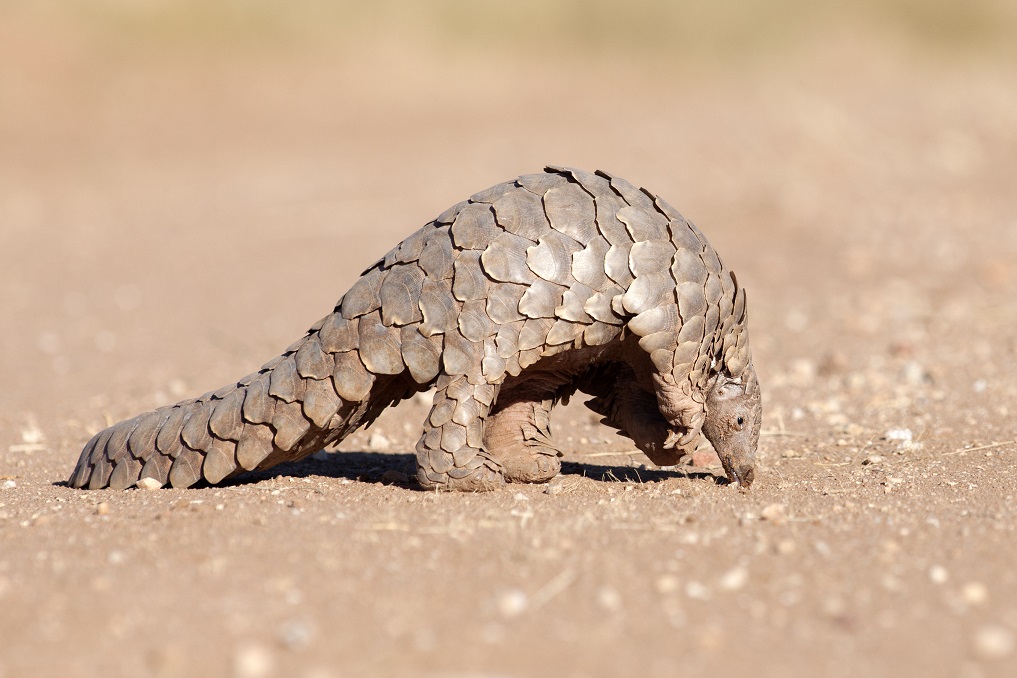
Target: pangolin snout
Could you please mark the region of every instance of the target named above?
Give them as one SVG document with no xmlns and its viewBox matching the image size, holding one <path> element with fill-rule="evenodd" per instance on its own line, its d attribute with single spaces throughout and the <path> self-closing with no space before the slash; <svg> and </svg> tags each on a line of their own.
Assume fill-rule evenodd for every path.
<svg viewBox="0 0 1017 678">
<path fill-rule="evenodd" d="M 729 481 L 733 483 L 737 483 L 741 486 L 746 488 L 751 486 L 754 479 L 754 465 L 738 465 L 726 470 Z"/>
</svg>

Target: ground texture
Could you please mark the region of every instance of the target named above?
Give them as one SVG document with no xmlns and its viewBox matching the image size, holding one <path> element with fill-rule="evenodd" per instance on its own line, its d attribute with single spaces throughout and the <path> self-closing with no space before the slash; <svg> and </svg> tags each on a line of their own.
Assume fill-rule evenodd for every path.
<svg viewBox="0 0 1017 678">
<path fill-rule="evenodd" d="M 759 53 L 718 56 L 702 46 L 645 53 L 643 44 L 543 49 L 448 35 L 415 41 L 387 33 L 293 40 L 246 26 L 227 48 L 217 39 L 170 23 L 163 34 L 137 17 L 3 9 L 0 33 L 0 676 L 183 675 L 501 675 L 1017 676 L 1017 87 L 1017 61 L 988 48 L 931 46 L 832 23 Z M 725 485 L 705 452 L 691 466 L 657 470 L 577 402 L 555 411 L 554 432 L 567 454 L 563 476 L 551 484 L 473 495 L 421 493 L 408 481 L 425 402 L 408 401 L 332 453 L 218 486 L 179 491 L 81 492 L 63 486 L 85 441 L 107 423 L 221 386 L 259 367 L 325 314 L 359 273 L 404 236 L 470 193 L 550 163 L 609 170 L 662 195 L 702 229 L 748 290 L 752 344 L 765 399 L 757 483 L 747 493 Z"/>
</svg>

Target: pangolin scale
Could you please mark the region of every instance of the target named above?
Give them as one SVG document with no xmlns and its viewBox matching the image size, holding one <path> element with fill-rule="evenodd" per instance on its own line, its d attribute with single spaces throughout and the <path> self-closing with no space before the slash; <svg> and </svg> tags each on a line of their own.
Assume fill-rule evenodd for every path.
<svg viewBox="0 0 1017 678">
<path fill-rule="evenodd" d="M 366 270 L 330 313 L 287 349 L 256 372 L 218 390 L 120 422 L 98 433 L 85 446 L 68 483 L 76 488 L 127 488 L 136 484 L 188 487 L 202 480 L 214 484 L 240 473 L 299 459 L 336 442 L 373 420 L 387 407 L 415 393 L 435 388 L 433 404 L 416 447 L 417 479 L 422 487 L 472 491 L 493 489 L 508 482 L 543 482 L 559 473 L 561 455 L 552 441 L 549 417 L 553 404 L 577 391 L 593 396 L 586 404 L 660 466 L 678 463 L 702 432 L 717 451 L 731 481 L 751 484 L 761 419 L 759 387 L 749 350 L 745 293 L 700 231 L 660 198 L 607 173 L 548 166 L 544 172 L 501 183 L 455 205 L 404 240 Z"/>
</svg>

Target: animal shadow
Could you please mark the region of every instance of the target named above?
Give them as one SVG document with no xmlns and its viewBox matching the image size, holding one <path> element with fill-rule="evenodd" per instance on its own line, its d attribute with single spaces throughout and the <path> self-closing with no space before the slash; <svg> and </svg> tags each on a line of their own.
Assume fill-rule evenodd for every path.
<svg viewBox="0 0 1017 678">
<path fill-rule="evenodd" d="M 279 477 L 301 478 L 318 476 L 364 483 L 395 485 L 418 490 L 415 480 L 416 468 L 415 455 L 407 453 L 365 452 L 339 452 L 331 454 L 312 456 L 296 462 L 286 462 L 265 470 L 246 472 L 222 482 L 220 486 L 244 486 Z M 725 484 L 726 479 L 703 469 L 688 467 L 674 467 L 670 469 L 650 469 L 645 467 L 602 465 L 580 462 L 562 462 L 561 476 L 581 476 L 601 482 L 620 482 L 653 483 L 675 478 L 691 478 Z M 193 488 L 210 487 L 205 481 L 199 481 Z M 67 487 L 67 480 L 60 480 L 52 484 Z"/>
<path fill-rule="evenodd" d="M 264 471 L 256 471 L 245 473 L 222 484 L 239 485 L 249 484 L 276 477 L 300 477 L 319 476 L 365 483 L 398 485 L 413 489 L 418 488 L 415 481 L 416 467 L 415 455 L 407 453 L 369 452 L 339 452 L 332 454 L 315 456 L 296 462 L 287 462 Z M 676 478 L 690 478 L 723 484 L 727 484 L 727 479 L 701 468 L 685 467 L 673 467 L 669 469 L 653 469 L 642 467 L 592 464 L 584 462 L 571 461 L 562 463 L 561 476 L 581 476 L 601 482 L 619 482 L 654 483 Z"/>
</svg>

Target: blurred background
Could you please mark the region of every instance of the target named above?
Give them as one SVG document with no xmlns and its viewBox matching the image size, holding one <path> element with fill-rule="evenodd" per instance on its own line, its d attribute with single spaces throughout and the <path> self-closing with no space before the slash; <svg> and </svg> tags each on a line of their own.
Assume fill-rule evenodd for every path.
<svg viewBox="0 0 1017 678">
<path fill-rule="evenodd" d="M 249 370 L 249 354 L 237 361 L 238 347 L 269 357 L 327 309 L 367 263 L 449 205 L 487 185 L 552 164 L 607 169 L 663 195 L 706 231 L 754 294 L 755 313 L 803 330 L 813 314 L 811 291 L 830 282 L 830 270 L 857 281 L 892 267 L 880 290 L 902 275 L 935 285 L 974 257 L 988 286 L 1014 283 L 1014 160 L 1017 113 L 1017 4 L 1003 0 L 893 0 L 832 3 L 797 0 L 693 2 L 643 1 L 390 2 L 97 0 L 89 3 L 46 1 L 0 3 L 0 305 L 4 310 L 1 367 L 7 381 L 0 404 L 35 402 L 40 377 L 60 386 L 40 401 L 135 388 L 142 373 L 162 384 L 182 367 L 165 353 L 200 327 L 217 336 L 200 373 L 213 381 Z M 999 240 L 980 248 L 966 237 L 964 223 L 973 219 L 994 225 Z M 919 265 L 913 253 L 919 240 L 936 266 Z M 115 357 L 111 364 L 89 371 L 88 363 Z"/>
<path fill-rule="evenodd" d="M 366 264 L 447 206 L 488 185 L 551 163 L 607 169 L 661 194 L 703 228 L 755 293 L 757 314 L 772 308 L 797 328 L 812 312 L 805 291 L 823 283 L 830 267 L 861 280 L 887 261 L 896 272 L 940 278 L 970 256 L 982 256 L 988 284 L 1014 282 L 1013 186 L 1016 104 L 1017 6 L 1005 0 L 893 0 L 832 3 L 797 0 L 693 2 L 633 1 L 321 2 L 106 0 L 85 3 L 44 1 L 0 3 L 0 305 L 4 310 L 0 365 L 8 383 L 0 403 L 33 401 L 39 377 L 57 380 L 59 392 L 95 395 L 136 385 L 139 374 L 126 364 L 143 362 L 158 383 L 181 368 L 176 361 L 164 365 L 158 337 L 182 346 L 196 325 L 221 334 L 209 360 L 210 378 L 232 378 L 238 341 L 255 354 L 274 355 L 295 333 L 325 312 Z M 960 222 L 974 218 L 995 223 L 1001 241 L 973 254 Z M 914 266 L 915 240 L 928 240 L 936 267 Z M 88 371 L 86 363 L 115 356 L 115 365 Z"/>
</svg>

